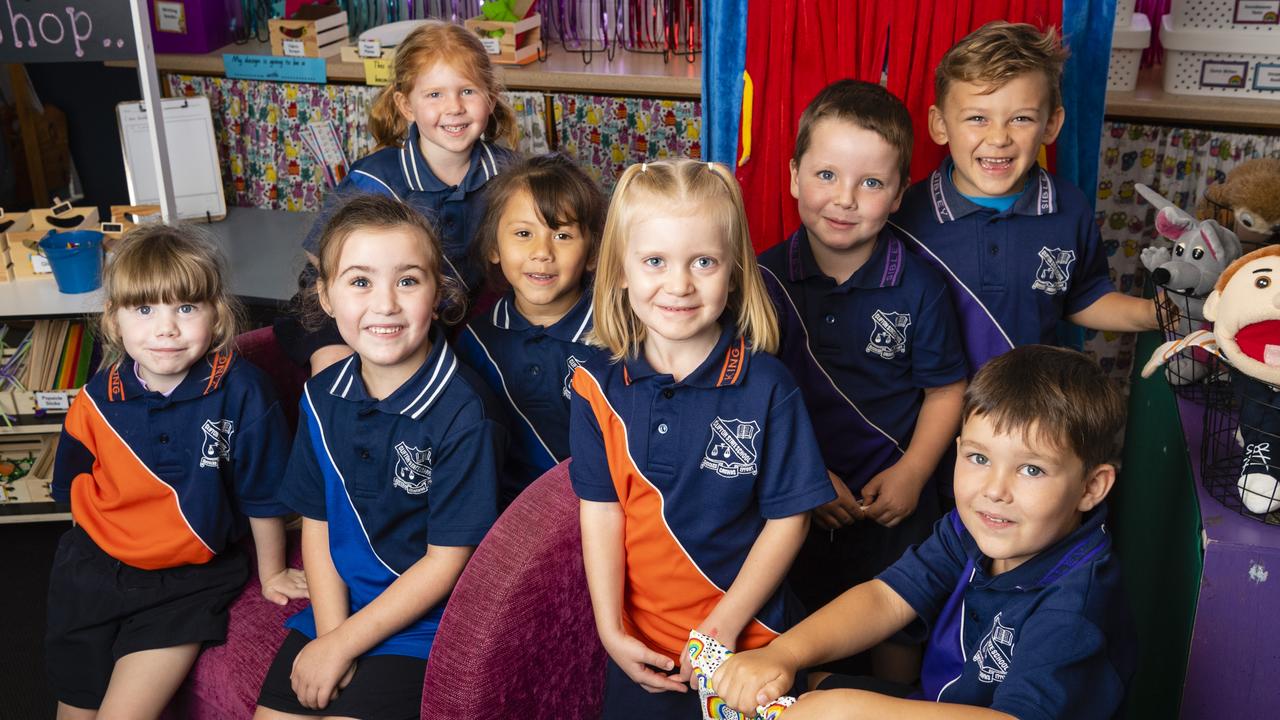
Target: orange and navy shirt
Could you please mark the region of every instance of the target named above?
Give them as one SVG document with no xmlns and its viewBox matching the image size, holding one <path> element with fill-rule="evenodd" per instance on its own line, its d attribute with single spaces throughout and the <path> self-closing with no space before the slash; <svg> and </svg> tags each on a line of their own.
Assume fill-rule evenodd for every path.
<svg viewBox="0 0 1280 720">
<path fill-rule="evenodd" d="M 799 391 L 783 364 L 769 354 L 753 354 L 733 325 L 727 325 L 707 360 L 681 382 L 654 370 L 641 355 L 616 363 L 603 353 L 574 370 L 570 425 L 572 485 L 581 500 L 620 503 L 625 518 L 623 623 L 628 632 L 656 651 L 677 659 L 691 631 L 707 617 L 736 578 L 766 520 L 801 514 L 836 498 Z M 787 607 L 786 590 L 780 586 L 738 638 L 738 649 L 760 648 L 786 629 L 784 619 L 796 616 L 796 608 Z"/>
<path fill-rule="evenodd" d="M 168 396 L 144 388 L 129 357 L 95 375 L 74 400 L 67 415 L 57 450 L 51 493 L 54 500 L 71 503 L 73 518 L 102 550 L 123 563 L 146 570 L 205 563 L 248 529 L 245 517 L 277 517 L 290 511 L 274 497 L 289 456 L 290 433 L 278 402 L 263 373 L 236 355 L 217 353 L 197 362 Z"/>
</svg>

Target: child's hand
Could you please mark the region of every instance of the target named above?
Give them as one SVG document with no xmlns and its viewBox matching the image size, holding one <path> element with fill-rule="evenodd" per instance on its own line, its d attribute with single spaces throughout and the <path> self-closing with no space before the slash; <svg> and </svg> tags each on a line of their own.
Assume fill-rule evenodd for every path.
<svg viewBox="0 0 1280 720">
<path fill-rule="evenodd" d="M 836 530 L 864 517 L 862 507 L 842 479 L 828 469 L 828 474 L 837 495 L 836 499 L 817 508 L 813 511 L 813 517 L 820 527 L 829 530 Z"/>
<path fill-rule="evenodd" d="M 261 581 L 263 597 L 274 604 L 285 605 L 292 599 L 304 599 L 309 597 L 308 589 L 305 574 L 302 570 L 288 568 L 275 575 Z"/>
<path fill-rule="evenodd" d="M 607 639 L 602 637 L 602 643 L 612 659 L 628 677 L 648 691 L 654 693 L 666 691 L 687 692 L 688 686 L 674 678 L 679 676 L 666 675 L 653 671 L 650 666 L 661 668 L 667 671 L 673 670 L 675 666 L 669 658 L 651 650 L 637 639 L 624 633 L 620 633 L 615 637 Z"/>
<path fill-rule="evenodd" d="M 291 685 L 301 704 L 310 709 L 323 709 L 337 696 L 338 692 L 350 683 L 356 670 L 356 662 L 330 634 L 309 642 L 294 659 L 291 675 Z"/>
<path fill-rule="evenodd" d="M 798 666 L 793 655 L 784 649 L 771 644 L 762 648 L 735 654 L 727 659 L 715 673 L 711 680 L 712 688 L 729 706 L 752 716 L 758 706 L 767 704 L 787 693 L 792 687 Z M 791 708 L 785 712 L 786 718 L 791 718 Z"/>
<path fill-rule="evenodd" d="M 893 527 L 914 512 L 919 500 L 921 491 L 928 478 L 928 474 L 919 472 L 898 462 L 875 476 L 864 487 L 862 491 L 866 516 L 885 527 Z"/>
</svg>

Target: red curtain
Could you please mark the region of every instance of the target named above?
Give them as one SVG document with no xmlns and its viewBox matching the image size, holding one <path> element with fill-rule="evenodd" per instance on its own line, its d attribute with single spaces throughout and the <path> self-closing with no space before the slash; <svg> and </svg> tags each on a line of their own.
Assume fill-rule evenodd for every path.
<svg viewBox="0 0 1280 720">
<path fill-rule="evenodd" d="M 993 19 L 1030 22 L 1040 27 L 1062 26 L 1062 0 L 842 0 L 749 0 L 745 68 L 751 82 L 751 98 L 743 97 L 743 127 L 739 137 L 740 163 L 736 174 L 742 184 L 753 244 L 758 252 L 776 244 L 800 224 L 789 188 L 789 167 L 799 115 L 815 95 L 828 84 L 844 77 L 879 82 L 887 65 L 888 89 L 905 101 L 916 127 L 911 179 L 921 179 L 939 165 L 947 150 L 934 144 L 927 133 L 928 108 L 933 102 L 933 72 L 945 51 L 972 30 Z"/>
</svg>

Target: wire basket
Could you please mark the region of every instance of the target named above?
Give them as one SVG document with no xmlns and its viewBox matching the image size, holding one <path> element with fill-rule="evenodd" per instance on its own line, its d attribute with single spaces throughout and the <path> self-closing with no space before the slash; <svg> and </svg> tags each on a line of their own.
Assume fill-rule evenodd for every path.
<svg viewBox="0 0 1280 720">
<path fill-rule="evenodd" d="M 1210 385 L 1223 385 L 1228 379 L 1225 371 L 1226 366 L 1217 356 L 1200 348 L 1181 352 L 1170 360 L 1164 370 L 1167 381 L 1176 395 L 1200 403 L 1208 404 L 1209 397 L 1218 397 L 1208 389 Z M 1212 328 L 1203 315 L 1204 298 L 1165 288 L 1158 288 L 1156 295 L 1157 319 L 1166 340 L 1180 339 L 1197 330 Z"/>
<path fill-rule="evenodd" d="M 1213 498 L 1232 511 L 1267 524 L 1280 525 L 1280 389 L 1249 377 L 1231 369 L 1229 383 L 1209 383 L 1202 386 L 1206 397 L 1201 455 L 1201 480 L 1206 490 Z"/>
</svg>

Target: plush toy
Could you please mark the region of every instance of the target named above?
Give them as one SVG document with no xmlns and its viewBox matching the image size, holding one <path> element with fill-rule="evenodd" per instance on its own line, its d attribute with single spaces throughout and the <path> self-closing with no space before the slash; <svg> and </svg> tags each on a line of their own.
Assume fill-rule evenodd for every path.
<svg viewBox="0 0 1280 720">
<path fill-rule="evenodd" d="M 690 634 L 686 649 L 692 668 L 692 675 L 698 687 L 704 720 L 778 720 L 787 708 L 794 704 L 795 698 L 788 696 L 781 697 L 766 706 L 757 706 L 755 716 L 744 715 L 730 708 L 714 691 L 711 681 L 716 671 L 733 653 L 716 639 L 693 630 Z"/>
<path fill-rule="evenodd" d="M 1214 220 L 1198 221 L 1144 184 L 1138 184 L 1134 187 L 1146 200 L 1159 209 L 1155 222 L 1157 233 L 1173 242 L 1172 248 L 1148 247 L 1141 251 L 1140 260 L 1151 274 L 1154 283 L 1178 294 L 1166 297 L 1165 306 L 1175 314 L 1175 327 L 1171 329 L 1176 336 L 1185 336 L 1204 326 L 1203 298 L 1210 293 L 1223 270 L 1241 255 L 1241 245 L 1237 235 Z M 1208 372 L 1208 366 L 1191 356 L 1180 355 L 1171 359 L 1166 376 L 1171 384 L 1180 385 L 1200 381 Z"/>
<path fill-rule="evenodd" d="M 1202 217 L 1212 217 L 1216 208 L 1224 208 L 1232 218 L 1232 226 L 1242 242 L 1251 245 L 1262 245 L 1280 241 L 1280 158 L 1261 158 L 1245 161 L 1229 172 L 1223 182 L 1213 184 L 1206 189 L 1205 196 L 1198 213 Z"/>
<path fill-rule="evenodd" d="M 1246 510 L 1259 515 L 1280 510 L 1280 348 L 1280 244 L 1259 249 L 1236 260 L 1222 274 L 1203 306 L 1205 317 L 1214 323 L 1213 331 L 1197 331 L 1184 338 L 1162 344 L 1143 368 L 1142 375 L 1148 378 L 1159 365 L 1189 347 L 1198 347 L 1218 355 L 1234 368 L 1233 381 L 1241 402 L 1239 436 L 1244 449 L 1244 456 L 1237 486 Z"/>
<path fill-rule="evenodd" d="M 516 22 L 522 18 L 516 13 L 515 0 L 489 0 L 480 6 L 480 11 L 487 21 Z M 485 32 L 488 37 L 498 39 L 502 38 L 505 34 L 505 29 L 496 29 Z"/>
</svg>

